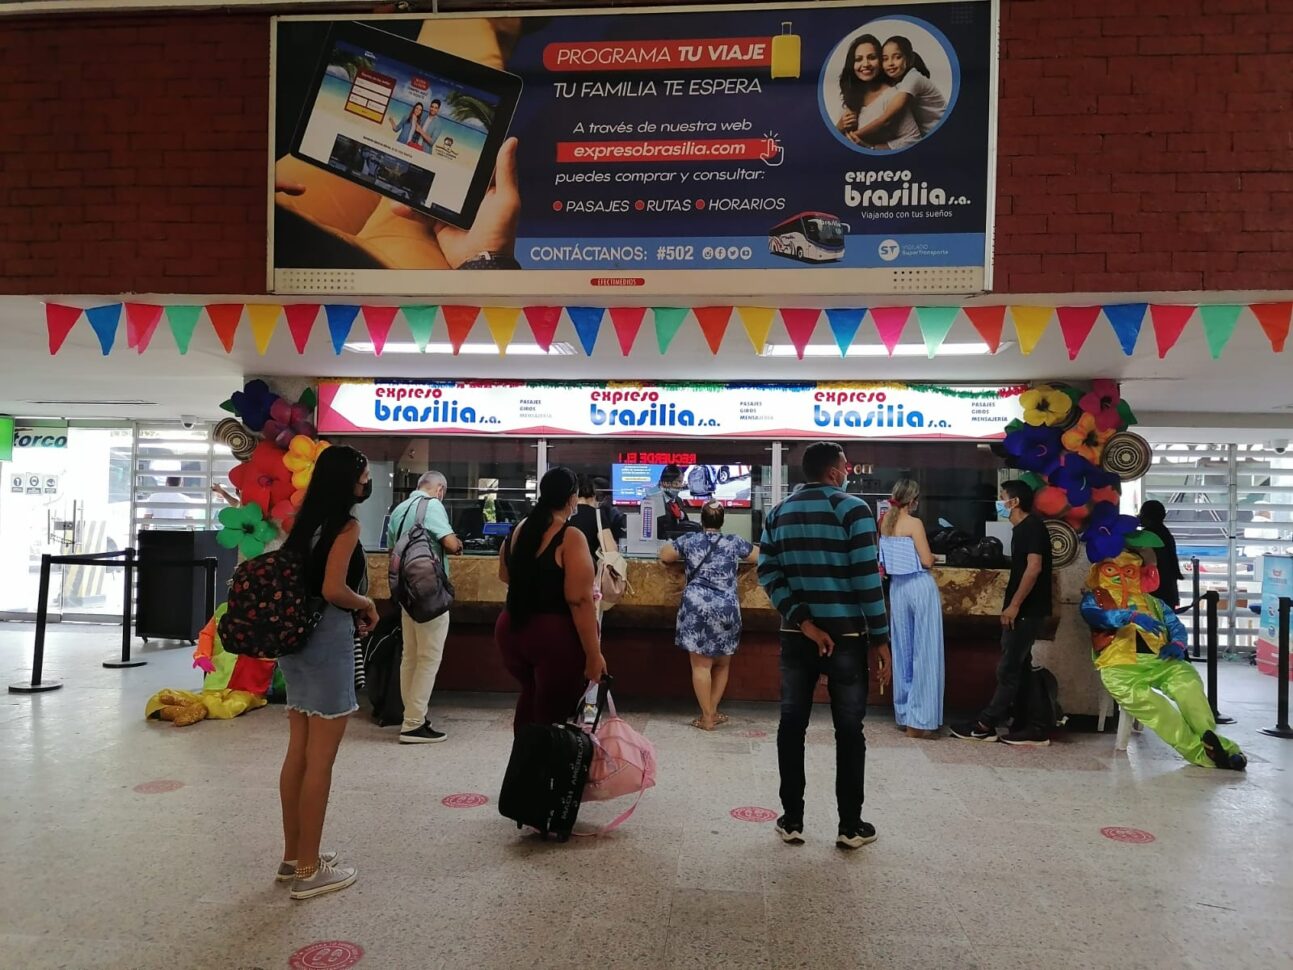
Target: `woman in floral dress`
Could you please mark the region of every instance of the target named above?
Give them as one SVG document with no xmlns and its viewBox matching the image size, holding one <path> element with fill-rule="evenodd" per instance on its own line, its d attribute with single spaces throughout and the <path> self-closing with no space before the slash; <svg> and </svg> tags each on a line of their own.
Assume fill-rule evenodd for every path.
<svg viewBox="0 0 1293 970">
<path fill-rule="evenodd" d="M 725 511 L 720 503 L 709 503 L 701 511 L 702 532 L 685 534 L 661 547 L 659 555 L 662 562 L 683 564 L 687 578 L 677 618 L 676 643 L 690 653 L 693 686 L 701 711 L 691 725 L 708 732 L 728 719 L 717 711 L 728 681 L 731 658 L 738 648 L 741 632 L 741 615 L 737 591 L 738 563 L 757 561 L 758 547 L 742 537 L 721 533 Z"/>
</svg>

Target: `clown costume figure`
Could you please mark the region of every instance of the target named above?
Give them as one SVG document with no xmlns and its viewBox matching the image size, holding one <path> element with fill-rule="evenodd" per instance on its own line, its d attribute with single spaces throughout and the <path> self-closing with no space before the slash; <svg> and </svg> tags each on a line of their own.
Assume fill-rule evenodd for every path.
<svg viewBox="0 0 1293 970">
<path fill-rule="evenodd" d="M 1143 566 L 1139 556 L 1125 551 L 1118 556 L 1095 564 L 1090 571 L 1080 609 L 1082 617 L 1092 629 L 1093 659 L 1105 686 L 1127 715 L 1148 726 L 1193 765 L 1243 771 L 1248 762 L 1236 743 L 1216 733 L 1216 724 L 1199 675 L 1185 658 L 1187 634 L 1183 624 L 1164 602 L 1149 594 L 1157 589 L 1157 570 Z"/>
</svg>

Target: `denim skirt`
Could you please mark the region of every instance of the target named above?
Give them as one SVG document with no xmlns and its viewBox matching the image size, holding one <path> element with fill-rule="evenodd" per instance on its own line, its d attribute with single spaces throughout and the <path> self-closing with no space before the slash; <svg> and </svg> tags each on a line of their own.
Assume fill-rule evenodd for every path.
<svg viewBox="0 0 1293 970">
<path fill-rule="evenodd" d="M 355 687 L 354 622 L 350 613 L 328 603 L 321 619 L 302 650 L 279 658 L 279 667 L 285 680 L 288 708 L 312 716 L 331 718 L 347 716 L 358 709 Z"/>
</svg>

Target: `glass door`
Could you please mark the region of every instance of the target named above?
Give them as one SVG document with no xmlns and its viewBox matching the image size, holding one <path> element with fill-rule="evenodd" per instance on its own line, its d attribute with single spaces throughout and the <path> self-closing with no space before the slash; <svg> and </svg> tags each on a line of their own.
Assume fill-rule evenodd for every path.
<svg viewBox="0 0 1293 970">
<path fill-rule="evenodd" d="M 29 619 L 37 612 L 40 564 L 42 554 L 73 555 L 121 549 L 129 545 L 131 496 L 128 479 L 134 434 L 129 426 L 110 427 L 71 427 L 43 437 L 46 445 L 13 449 L 13 461 L 4 463 L 0 504 L 0 547 L 7 551 L 0 559 L 0 618 Z M 54 566 L 47 603 L 50 619 L 119 620 L 122 610 L 121 567 Z"/>
</svg>

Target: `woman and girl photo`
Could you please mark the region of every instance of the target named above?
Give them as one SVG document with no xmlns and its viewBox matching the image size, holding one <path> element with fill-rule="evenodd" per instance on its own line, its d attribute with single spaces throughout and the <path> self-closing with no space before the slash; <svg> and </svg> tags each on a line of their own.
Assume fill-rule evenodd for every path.
<svg viewBox="0 0 1293 970">
<path fill-rule="evenodd" d="M 839 85 L 843 110 L 836 122 L 837 129 L 856 146 L 873 151 L 898 151 L 916 144 L 938 126 L 947 110 L 947 97 L 934 82 L 929 68 L 907 37 L 896 34 L 883 43 L 874 35 L 865 32 L 851 42 L 840 74 Z"/>
</svg>

